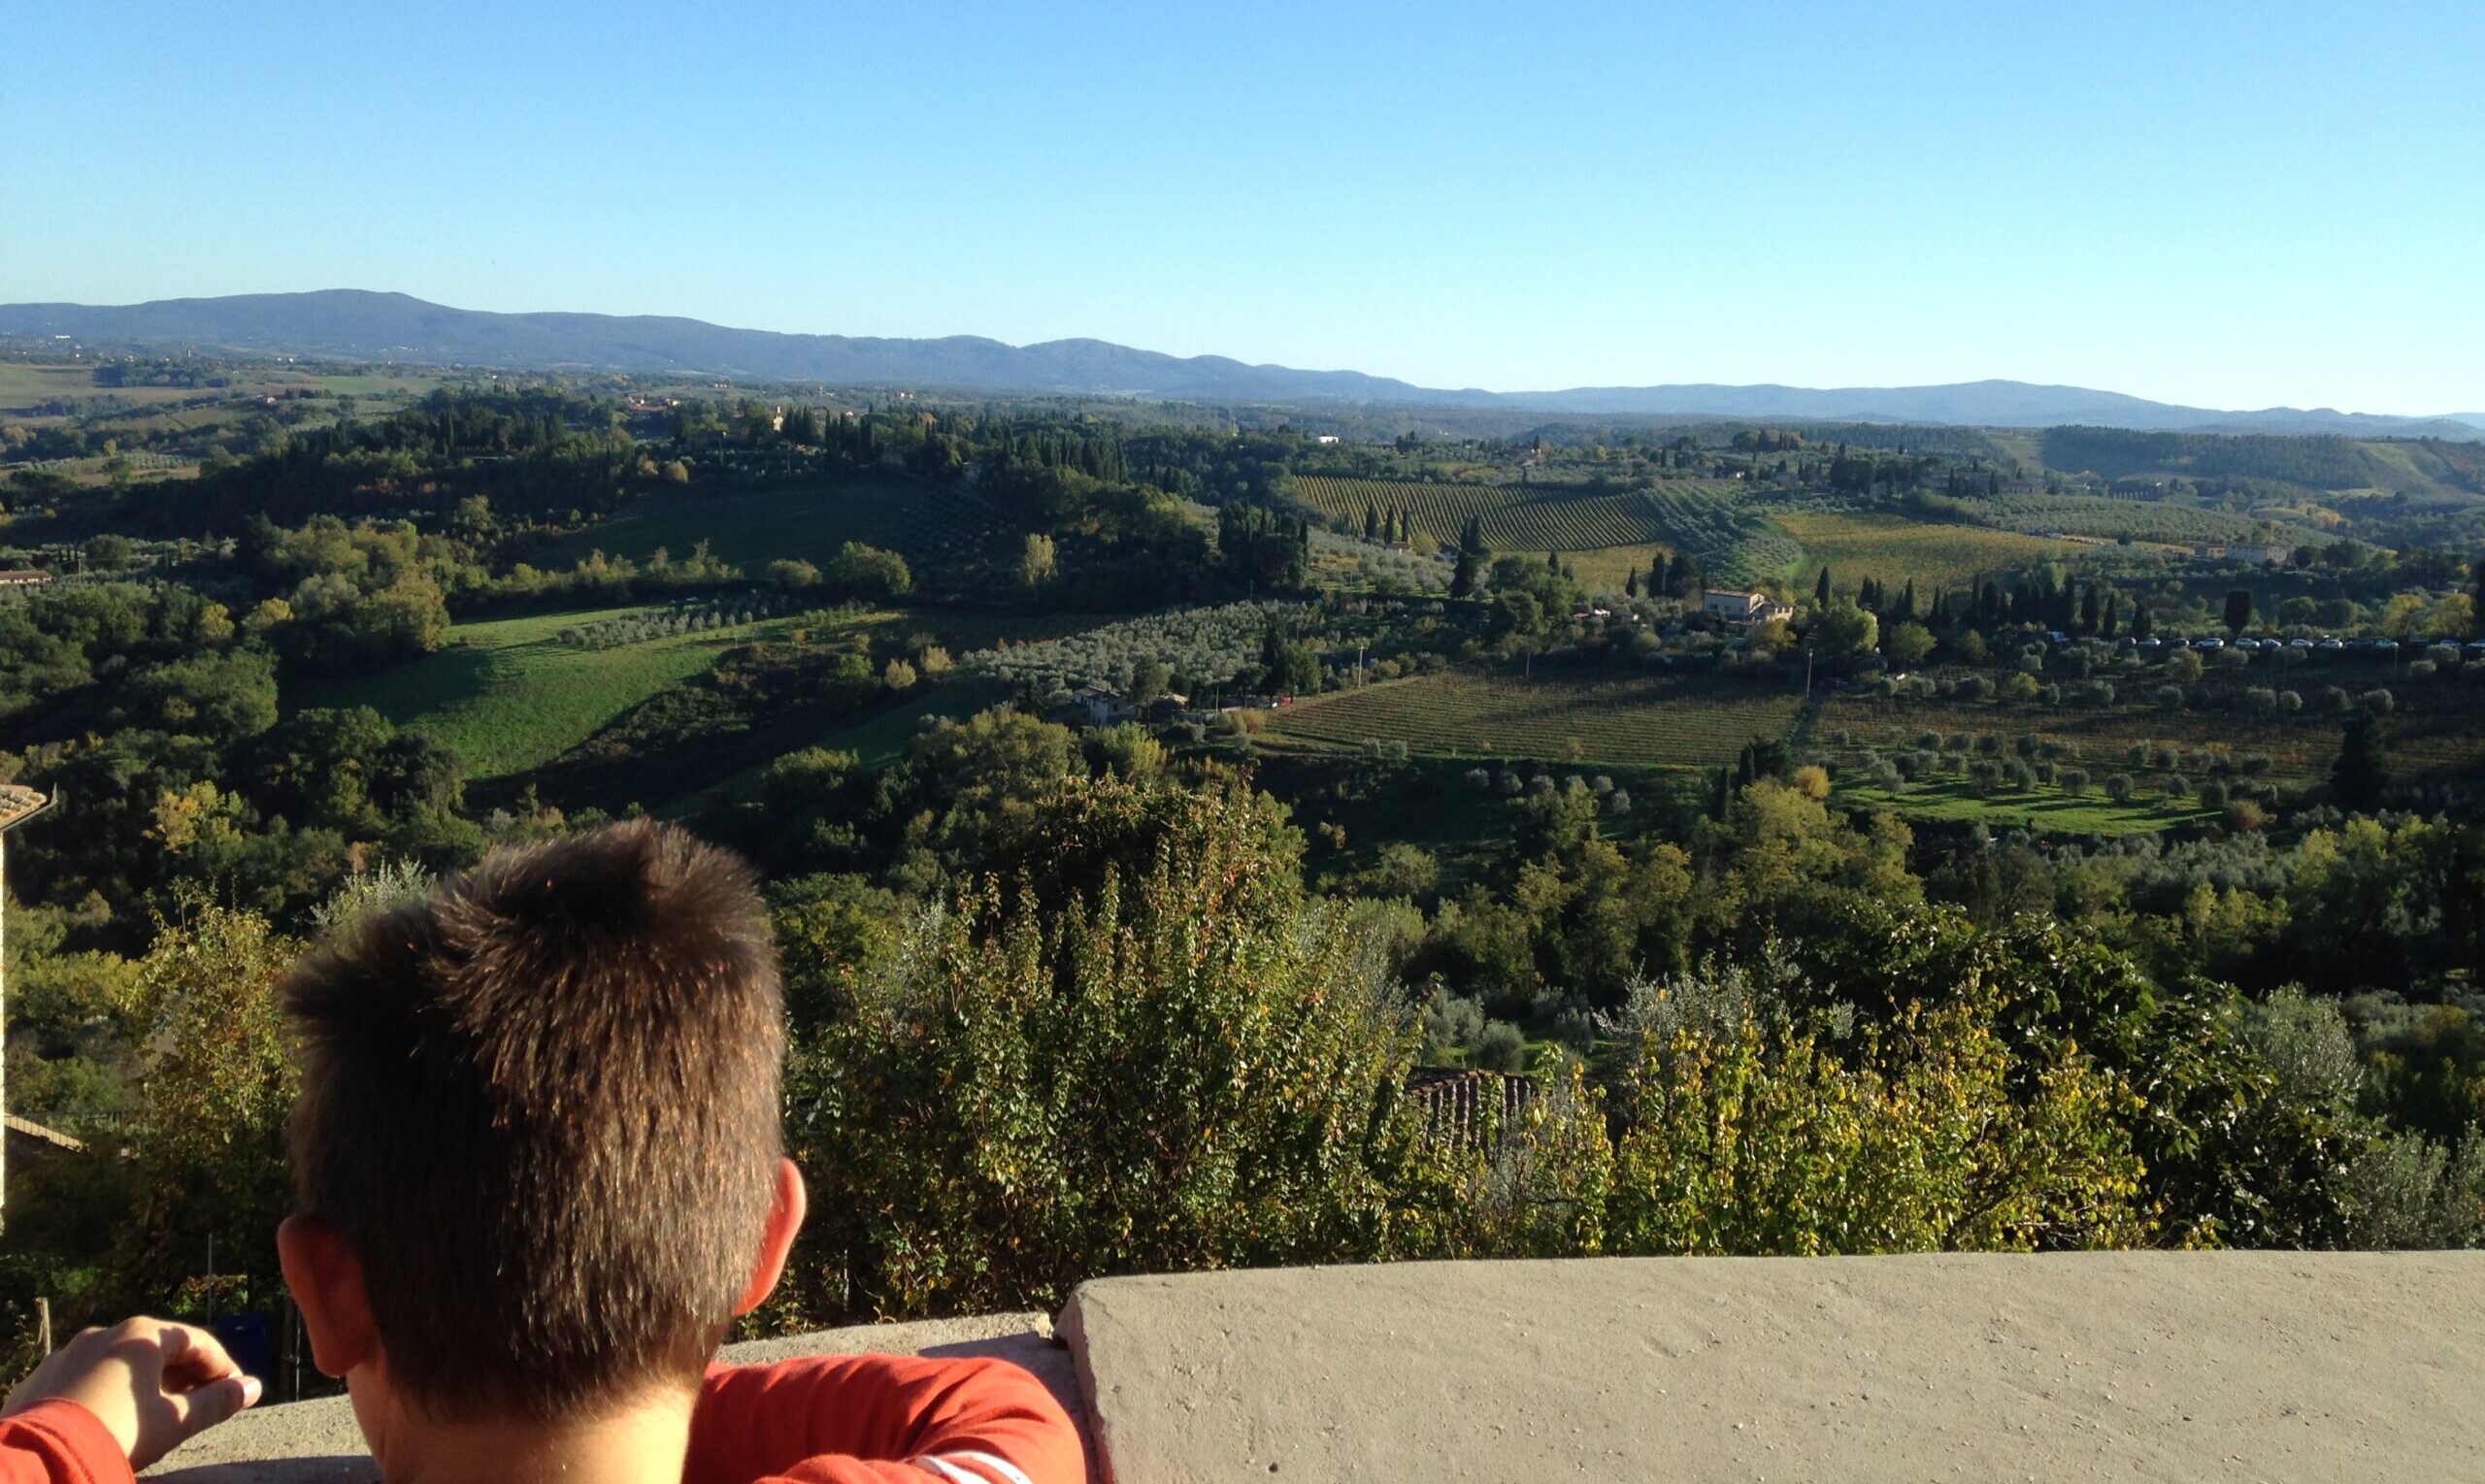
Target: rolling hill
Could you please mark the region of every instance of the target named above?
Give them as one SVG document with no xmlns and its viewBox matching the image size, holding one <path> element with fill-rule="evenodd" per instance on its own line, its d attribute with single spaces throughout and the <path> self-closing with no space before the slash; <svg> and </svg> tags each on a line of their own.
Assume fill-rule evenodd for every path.
<svg viewBox="0 0 2485 1484">
<path fill-rule="evenodd" d="M 746 379 L 1272 403 L 1487 408 L 1611 415 L 1675 415 L 2021 427 L 2079 424 L 2118 428 L 2485 438 L 2485 425 L 2456 416 L 2410 417 L 2289 409 L 2237 412 L 2180 407 L 2107 391 L 1998 379 L 1924 386 L 1818 388 L 1698 383 L 1507 393 L 1426 387 L 1353 371 L 1309 371 L 1214 356 L 1180 357 L 1084 338 L 1016 346 L 977 336 L 902 339 L 786 333 L 724 327 L 684 317 L 558 313 L 508 313 L 452 309 L 398 293 L 334 290 L 179 299 L 118 307 L 58 303 L 0 305 L 0 337 L 64 338 L 94 344 L 169 345 L 406 363 L 712 375 Z"/>
</svg>

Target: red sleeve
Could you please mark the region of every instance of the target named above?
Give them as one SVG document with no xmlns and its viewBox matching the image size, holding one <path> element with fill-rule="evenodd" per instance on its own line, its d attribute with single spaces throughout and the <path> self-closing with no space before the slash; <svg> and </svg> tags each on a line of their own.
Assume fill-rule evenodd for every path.
<svg viewBox="0 0 2485 1484">
<path fill-rule="evenodd" d="M 72 1401 L 47 1400 L 0 1421 L 0 1484 L 132 1484 L 133 1471 L 116 1439 L 92 1412 Z"/>
<path fill-rule="evenodd" d="M 711 1368 L 694 1412 L 683 1484 L 748 1484 L 779 1480 L 809 1484 L 1084 1484 L 1087 1476 L 1084 1447 L 1073 1423 L 1050 1393 L 1027 1370 L 995 1359 L 944 1360 L 891 1355 L 809 1357 L 769 1366 Z"/>
</svg>

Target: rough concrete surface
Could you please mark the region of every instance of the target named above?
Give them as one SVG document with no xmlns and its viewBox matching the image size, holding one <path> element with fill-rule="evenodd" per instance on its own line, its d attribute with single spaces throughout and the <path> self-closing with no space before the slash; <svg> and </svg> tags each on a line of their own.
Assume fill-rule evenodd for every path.
<svg viewBox="0 0 2485 1484">
<path fill-rule="evenodd" d="M 2133 1254 L 1787 1259 L 1657 1259 L 1303 1270 L 1100 1280 L 1080 1287 L 1061 1317 L 1114 1484 L 1281 1479 L 1915 1480 L 2485 1480 L 2485 1252 L 2437 1254 Z"/>
<path fill-rule="evenodd" d="M 199 1436 L 149 1470 L 148 1477 L 190 1484 L 366 1484 L 379 1478 L 345 1397 L 255 1408 Z M 842 1329 L 728 1346 L 721 1358 L 737 1364 L 761 1364 L 799 1356 L 880 1352 L 956 1356 L 990 1355 L 1021 1365 L 1044 1383 L 1076 1419 L 1081 1416 L 1076 1370 L 1066 1350 L 1054 1339 L 1050 1321 L 1040 1313 L 1015 1313 L 907 1324 Z"/>
</svg>

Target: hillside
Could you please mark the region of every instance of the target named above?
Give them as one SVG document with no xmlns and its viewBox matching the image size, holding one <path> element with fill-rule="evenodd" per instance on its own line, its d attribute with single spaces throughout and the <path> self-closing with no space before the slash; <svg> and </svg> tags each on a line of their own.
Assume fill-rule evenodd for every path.
<svg viewBox="0 0 2485 1484">
<path fill-rule="evenodd" d="M 685 317 L 556 313 L 501 313 L 449 308 L 398 293 L 335 290 L 168 300 L 111 307 L 57 303 L 0 305 L 0 336 L 68 337 L 94 342 L 182 345 L 410 363 L 707 374 L 754 379 L 1282 403 L 1320 402 L 1436 407 L 1496 407 L 1560 413 L 1674 415 L 2021 427 L 2075 423 L 2131 428 L 2485 438 L 2485 427 L 2450 416 L 2413 417 L 2284 409 L 2239 412 L 2187 408 L 2106 391 L 1994 379 L 1928 386 L 1815 388 L 1698 383 L 1503 393 L 1426 387 L 1353 371 L 1310 371 L 1215 356 L 1179 357 L 1085 338 L 1016 346 L 977 336 L 903 339 L 787 333 L 724 327 Z"/>
</svg>

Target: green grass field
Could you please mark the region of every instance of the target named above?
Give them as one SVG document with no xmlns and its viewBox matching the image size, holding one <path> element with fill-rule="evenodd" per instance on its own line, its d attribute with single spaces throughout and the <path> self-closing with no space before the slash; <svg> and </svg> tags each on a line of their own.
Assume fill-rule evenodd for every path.
<svg viewBox="0 0 2485 1484">
<path fill-rule="evenodd" d="M 862 768 L 883 768 L 904 756 L 926 716 L 963 719 L 1008 700 L 1014 693 L 1011 684 L 991 676 L 966 676 L 935 685 L 927 685 L 910 698 L 860 722 L 821 736 L 817 744 L 828 749 L 852 752 Z"/>
<path fill-rule="evenodd" d="M 660 547 L 681 558 L 704 539 L 714 555 L 755 576 L 772 560 L 789 558 L 825 564 L 848 541 L 899 551 L 917 567 L 984 555 L 1008 532 L 1007 523 L 957 492 L 900 480 L 866 476 L 733 493 L 666 489 L 644 497 L 609 519 L 548 544 L 534 560 L 538 567 L 567 567 L 596 549 L 643 562 Z"/>
<path fill-rule="evenodd" d="M 1738 682 L 1665 676 L 1519 678 L 1453 671 L 1302 702 L 1272 718 L 1270 732 L 1276 739 L 1330 747 L 1358 747 L 1367 740 L 1405 742 L 1410 752 L 1435 756 L 1533 759 L 1637 766 L 1706 766 L 1730 762 L 1754 738 L 1786 736 L 1801 703 L 1793 693 Z"/>
<path fill-rule="evenodd" d="M 2076 798 L 2045 785 L 1980 796 L 1963 778 L 1925 779 L 1892 793 L 1868 784 L 1839 787 L 1835 797 L 1841 802 L 1885 808 L 1913 818 L 1982 823 L 1994 828 L 2022 828 L 2055 834 L 2113 836 L 2158 831 L 2216 817 L 2216 811 L 2200 808 L 2188 800 L 2170 802 L 2159 797 L 2137 798 L 2127 804 L 2116 804 L 2093 787 Z"/>
<path fill-rule="evenodd" d="M 1928 602 L 1933 589 L 1964 585 L 1980 577 L 2051 559 L 2071 559 L 2097 549 L 2086 544 L 1957 524 L 1919 521 L 1889 513 L 1804 511 L 1777 516 L 1777 523 L 1804 546 L 1803 570 L 1808 574 L 1828 565 L 1840 590 L 1850 592 L 1866 576 L 1877 578 L 1894 590 L 1913 578 Z"/>
<path fill-rule="evenodd" d="M 286 698 L 291 709 L 368 704 L 400 727 L 416 730 L 456 751 L 475 779 L 497 778 L 538 767 L 589 738 L 629 708 L 710 668 L 725 649 L 762 638 L 783 637 L 793 621 L 778 618 L 737 629 L 670 637 L 603 650 L 578 649 L 558 642 L 561 629 L 641 610 L 617 609 L 456 624 L 441 651 L 363 677 L 308 684 Z M 888 620 L 895 615 L 878 614 L 856 621 Z"/>
<path fill-rule="evenodd" d="M 1327 514 L 1357 522 L 1366 511 L 1401 511 L 1412 526 L 1447 545 L 1459 540 L 1470 517 L 1475 520 L 1485 545 L 1497 553 L 1563 552 L 1592 588 L 1619 591 L 1626 572 L 1645 568 L 1656 549 L 1689 549 L 1715 581 L 1783 581 L 1803 556 L 1799 544 L 1777 527 L 1735 507 L 1742 486 L 1720 480 L 1665 481 L 1647 490 L 1601 491 L 1564 484 L 1454 484 L 1306 476 L 1295 482 L 1300 497 Z"/>
</svg>

